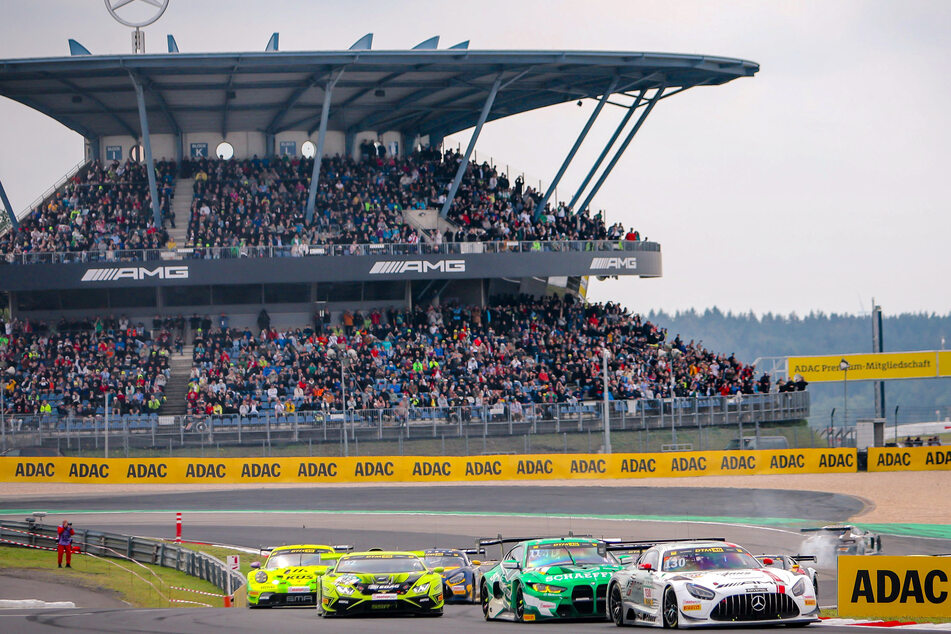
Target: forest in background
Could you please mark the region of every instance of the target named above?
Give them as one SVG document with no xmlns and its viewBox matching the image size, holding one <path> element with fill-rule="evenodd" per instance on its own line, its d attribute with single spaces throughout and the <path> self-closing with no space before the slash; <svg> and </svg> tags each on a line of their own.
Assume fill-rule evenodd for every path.
<svg viewBox="0 0 951 634">
<path fill-rule="evenodd" d="M 668 329 L 668 340 L 679 333 L 685 341 L 700 340 L 708 349 L 725 354 L 734 353 L 748 364 L 761 357 L 872 352 L 872 321 L 869 315 L 844 315 L 813 312 L 805 316 L 768 314 L 757 316 L 752 313 L 739 314 L 712 308 L 701 312 L 693 310 L 673 313 L 652 310 L 646 315 L 650 321 Z M 895 407 L 899 407 L 898 417 L 900 423 L 941 420 L 951 417 L 951 378 L 940 379 L 898 380 L 886 382 L 886 408 L 888 424 L 894 423 Z M 945 348 L 951 347 L 951 313 L 944 315 L 909 313 L 890 316 L 885 313 L 883 327 L 885 352 L 941 349 L 943 337 Z M 832 409 L 836 408 L 835 425 L 843 425 L 843 383 L 811 384 L 811 425 L 829 424 Z M 860 417 L 874 416 L 873 386 L 872 382 L 850 382 L 848 386 L 848 413 L 849 423 Z M 767 367 L 758 368 L 757 376 Z"/>
</svg>

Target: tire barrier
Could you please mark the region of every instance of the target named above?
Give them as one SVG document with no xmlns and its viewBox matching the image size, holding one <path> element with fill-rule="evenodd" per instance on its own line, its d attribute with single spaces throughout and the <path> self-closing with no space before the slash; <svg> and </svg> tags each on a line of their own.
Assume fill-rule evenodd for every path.
<svg viewBox="0 0 951 634">
<path fill-rule="evenodd" d="M 443 482 L 574 479 L 626 479 L 720 475 L 823 473 L 850 473 L 858 471 L 856 449 L 786 449 L 749 451 L 711 451 L 619 454 L 554 454 L 462 456 L 417 456 L 326 458 L 177 458 L 155 459 L 37 458 L 0 457 L 0 482 L 101 483 L 161 483 L 178 484 L 201 483 L 358 483 Z"/>
</svg>

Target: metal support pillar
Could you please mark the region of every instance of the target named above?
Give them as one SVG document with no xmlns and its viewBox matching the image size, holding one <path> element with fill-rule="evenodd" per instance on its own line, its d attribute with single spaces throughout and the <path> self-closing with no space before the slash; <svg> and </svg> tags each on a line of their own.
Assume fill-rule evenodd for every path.
<svg viewBox="0 0 951 634">
<path fill-rule="evenodd" d="M 336 83 L 339 79 L 343 71 L 341 70 L 336 76 L 331 78 L 327 83 L 325 87 L 324 98 L 322 106 L 318 135 L 318 139 L 306 209 L 306 224 L 310 224 L 313 219 L 316 195 L 319 181 L 319 174 L 326 137 L 327 127 L 331 102 L 332 91 Z"/>
<path fill-rule="evenodd" d="M 873 297 L 872 321 L 873 323 L 873 351 L 879 353 L 884 352 L 883 331 L 883 320 L 881 306 L 875 304 Z M 875 404 L 875 417 L 884 419 L 886 416 L 885 405 L 885 385 L 883 381 L 878 381 L 873 384 L 874 388 Z"/>
<path fill-rule="evenodd" d="M 0 199 L 5 209 L 11 225 L 12 230 L 18 230 L 18 222 L 16 216 L 1 182 L 0 183 Z"/>
<path fill-rule="evenodd" d="M 153 214 L 153 223 L 156 228 L 162 228 L 162 216 L 160 202 L 158 196 L 147 115 L 143 88 L 135 78 L 130 76 L 135 89 L 140 123 L 140 131 L 144 150 Z"/>
<path fill-rule="evenodd" d="M 349 131 L 345 133 L 345 156 L 349 159 L 354 160 L 355 158 L 354 151 L 355 147 L 356 133 Z"/>
<path fill-rule="evenodd" d="M 474 149 L 482 128 L 487 118 L 495 99 L 501 85 L 502 75 L 500 74 L 496 79 L 483 106 L 481 113 L 470 140 L 463 158 L 459 165 L 441 212 L 441 217 L 446 218 L 462 179 L 467 169 L 471 155 Z"/>
<path fill-rule="evenodd" d="M 270 133 L 265 132 L 265 155 L 270 157 L 276 155 L 276 150 L 275 135 Z"/>
<path fill-rule="evenodd" d="M 645 91 L 641 91 L 638 95 L 634 103 L 630 106 L 596 161 L 573 196 L 568 205 L 569 209 L 574 209 L 575 204 L 599 168 L 609 152 L 641 102 Z"/>
<path fill-rule="evenodd" d="M 625 151 L 645 120 L 662 96 L 665 88 L 663 86 L 656 91 L 654 95 L 649 101 L 644 111 L 637 120 L 635 124 L 624 140 L 590 192 L 587 196 L 578 211 L 584 211 L 588 206 L 613 169 L 616 164 Z"/>
<path fill-rule="evenodd" d="M 590 130 L 610 95 L 613 93 L 618 83 L 618 79 L 614 78 L 609 85 L 593 111 L 562 164 L 556 175 L 551 182 L 541 201 L 536 205 L 534 216 L 537 220 L 545 208 L 548 202 L 581 145 L 587 134 Z"/>
<path fill-rule="evenodd" d="M 185 157 L 184 148 L 184 139 L 183 134 L 180 132 L 175 135 L 175 147 L 176 165 L 180 168 Z"/>
</svg>

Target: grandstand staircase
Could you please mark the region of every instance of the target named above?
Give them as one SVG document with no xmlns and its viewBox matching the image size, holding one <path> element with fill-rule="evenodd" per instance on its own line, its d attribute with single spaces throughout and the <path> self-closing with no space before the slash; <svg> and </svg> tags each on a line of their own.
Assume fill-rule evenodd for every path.
<svg viewBox="0 0 951 634">
<path fill-rule="evenodd" d="M 193 345 L 184 346 L 182 355 L 173 353 L 169 360 L 170 376 L 166 385 L 165 392 L 167 401 L 160 411 L 160 415 L 184 415 L 186 411 L 186 396 L 188 388 L 188 382 L 193 360 Z"/>
<path fill-rule="evenodd" d="M 440 211 L 435 209 L 410 209 L 403 212 L 403 222 L 414 228 L 421 233 L 426 242 L 434 242 L 433 233 L 437 228 L 443 234 L 450 229 L 454 230 L 458 227 L 454 223 L 440 216 Z"/>
<path fill-rule="evenodd" d="M 167 227 L 170 239 L 174 241 L 178 247 L 185 246 L 185 242 L 187 233 L 193 196 L 194 179 L 189 178 L 187 179 L 178 179 L 176 183 L 172 207 L 175 214 L 176 222 L 176 228 Z"/>
</svg>

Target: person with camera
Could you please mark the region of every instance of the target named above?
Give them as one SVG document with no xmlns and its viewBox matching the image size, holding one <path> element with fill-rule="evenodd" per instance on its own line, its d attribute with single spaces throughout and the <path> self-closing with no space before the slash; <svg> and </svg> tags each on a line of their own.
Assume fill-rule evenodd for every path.
<svg viewBox="0 0 951 634">
<path fill-rule="evenodd" d="M 63 520 L 62 524 L 57 529 L 57 553 L 58 567 L 62 568 L 63 558 L 65 552 L 66 568 L 71 568 L 71 561 L 72 545 L 74 530 L 71 523 L 67 520 Z"/>
</svg>

